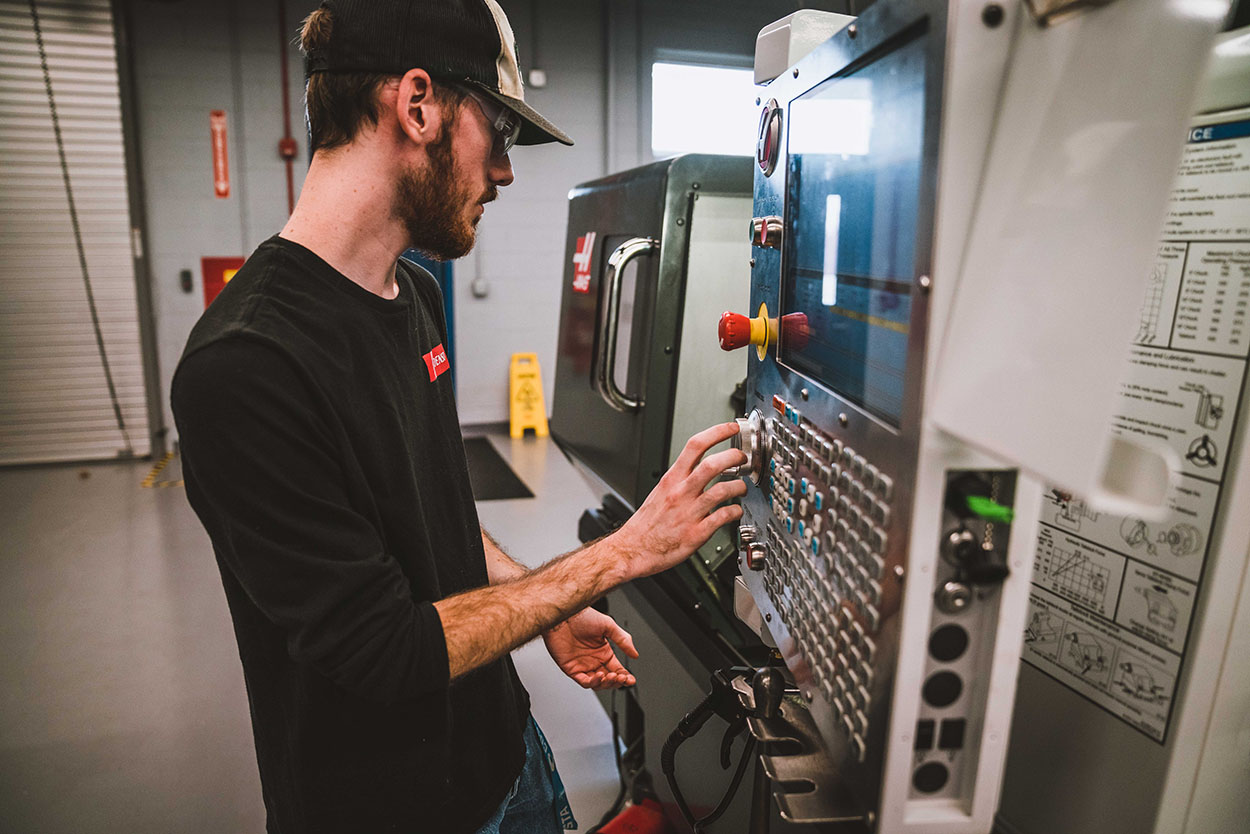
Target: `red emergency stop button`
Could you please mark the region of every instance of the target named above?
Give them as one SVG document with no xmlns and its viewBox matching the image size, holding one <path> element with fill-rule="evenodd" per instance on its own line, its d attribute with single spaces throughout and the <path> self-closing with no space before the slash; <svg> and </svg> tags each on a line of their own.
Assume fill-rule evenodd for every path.
<svg viewBox="0 0 1250 834">
<path fill-rule="evenodd" d="M 758 317 L 750 318 L 745 315 L 727 311 L 721 315 L 718 325 L 719 346 L 727 352 L 749 345 L 756 345 L 758 357 L 763 358 L 770 342 L 775 341 L 776 322 L 769 320 L 766 306 L 761 304 Z"/>
<path fill-rule="evenodd" d="M 719 343 L 722 350 L 731 351 L 745 346 L 751 343 L 750 335 L 751 325 L 750 319 L 746 315 L 725 311 L 720 318 L 718 328 Z"/>
</svg>

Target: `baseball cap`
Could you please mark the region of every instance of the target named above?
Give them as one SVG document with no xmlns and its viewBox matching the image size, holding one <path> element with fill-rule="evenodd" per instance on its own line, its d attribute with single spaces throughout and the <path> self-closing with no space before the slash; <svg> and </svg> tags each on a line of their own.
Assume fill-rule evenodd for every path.
<svg viewBox="0 0 1250 834">
<path fill-rule="evenodd" d="M 524 101 L 524 89 L 517 61 L 515 41 L 510 24 L 496 0 L 323 0 L 320 7 L 329 11 L 333 19 L 328 43 L 304 56 L 306 77 L 318 73 L 368 72 L 401 75 L 414 68 L 424 69 L 434 78 L 471 86 L 515 111 L 523 123 L 517 144 L 532 145 L 557 141 L 570 146 L 574 141 Z"/>
</svg>

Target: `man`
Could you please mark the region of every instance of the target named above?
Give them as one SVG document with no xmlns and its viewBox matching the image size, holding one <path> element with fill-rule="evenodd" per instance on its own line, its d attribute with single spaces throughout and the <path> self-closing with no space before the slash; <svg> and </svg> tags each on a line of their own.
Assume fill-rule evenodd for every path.
<svg viewBox="0 0 1250 834">
<path fill-rule="evenodd" d="M 508 652 L 540 634 L 558 665 L 583 687 L 604 688 L 634 683 L 610 644 L 636 657 L 630 636 L 588 604 L 622 582 L 666 569 L 688 557 L 715 529 L 740 517 L 740 507 L 723 505 L 745 492 L 739 479 L 707 486 L 744 457 L 735 450 L 703 455 L 737 430 L 728 423 L 693 437 L 653 493 L 619 532 L 529 573 L 492 543 L 478 525 L 443 347 L 446 337 L 436 285 L 428 274 L 397 258 L 409 246 L 443 259 L 468 253 L 485 206 L 513 177 L 508 151 L 513 144 L 570 140 L 524 103 L 509 24 L 494 0 L 342 0 L 326 3 L 306 21 L 302 38 L 309 71 L 307 105 L 314 156 L 297 207 L 281 234 L 263 243 L 195 326 L 171 390 L 190 501 L 212 538 L 234 624 L 246 681 L 270 832 L 311 832 L 558 832 L 555 779 Z"/>
</svg>

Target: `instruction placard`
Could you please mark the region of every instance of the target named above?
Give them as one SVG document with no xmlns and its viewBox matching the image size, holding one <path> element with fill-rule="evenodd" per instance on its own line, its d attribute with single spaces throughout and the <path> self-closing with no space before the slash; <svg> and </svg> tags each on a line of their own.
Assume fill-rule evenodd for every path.
<svg viewBox="0 0 1250 834">
<path fill-rule="evenodd" d="M 1169 512 L 1162 523 L 1098 512 L 1077 497 L 1053 490 L 1043 506 L 1022 659 L 1162 744 L 1166 739 L 1218 507 L 1250 353 L 1250 113 L 1238 119 L 1192 129 L 1172 195 L 1156 263 L 1150 275 L 1114 425 L 1117 433 L 1152 437 L 1173 447 L 1181 459 L 1180 478 L 1168 497 Z"/>
</svg>

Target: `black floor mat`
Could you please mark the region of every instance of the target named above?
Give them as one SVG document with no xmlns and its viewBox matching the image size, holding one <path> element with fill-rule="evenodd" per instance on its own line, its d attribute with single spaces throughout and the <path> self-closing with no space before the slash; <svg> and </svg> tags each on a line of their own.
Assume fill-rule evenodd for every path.
<svg viewBox="0 0 1250 834">
<path fill-rule="evenodd" d="M 486 437 L 471 437 L 465 439 L 465 449 L 474 498 L 479 501 L 525 498 L 533 498 L 533 493 L 518 477 L 495 449 Z"/>
</svg>

